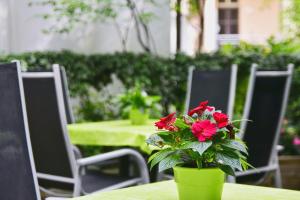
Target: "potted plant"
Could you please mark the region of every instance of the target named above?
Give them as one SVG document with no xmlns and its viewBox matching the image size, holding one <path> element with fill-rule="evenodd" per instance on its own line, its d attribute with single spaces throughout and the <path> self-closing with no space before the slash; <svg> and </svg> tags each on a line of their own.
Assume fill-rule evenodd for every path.
<svg viewBox="0 0 300 200">
<path fill-rule="evenodd" d="M 123 117 L 129 117 L 130 120 L 133 125 L 141 125 L 146 123 L 149 118 L 150 110 L 159 110 L 159 107 L 158 102 L 160 101 L 160 97 L 158 96 L 150 96 L 143 90 L 139 84 L 137 84 L 133 89 L 129 89 L 126 93 L 120 96 L 119 99 L 121 105 L 122 113 Z"/>
<path fill-rule="evenodd" d="M 152 167 L 158 164 L 159 171 L 173 168 L 180 200 L 220 200 L 221 198 L 225 174 L 234 175 L 236 170 L 243 170 L 247 169 L 249 165 L 246 160 L 247 154 L 247 147 L 237 136 L 238 130 L 225 114 L 208 105 L 208 101 L 200 102 L 199 106 L 190 111 L 188 115 L 184 115 L 180 117 L 176 117 L 174 112 L 155 123 L 159 131 L 152 135 L 147 139 L 147 143 L 161 149 L 149 158 Z"/>
</svg>

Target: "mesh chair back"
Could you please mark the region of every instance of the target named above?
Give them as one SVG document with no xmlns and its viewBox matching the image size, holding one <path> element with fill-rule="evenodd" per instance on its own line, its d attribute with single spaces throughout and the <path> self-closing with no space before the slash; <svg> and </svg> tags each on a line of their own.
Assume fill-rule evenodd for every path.
<svg viewBox="0 0 300 200">
<path fill-rule="evenodd" d="M 34 157 L 36 164 L 37 172 L 39 173 L 53 175 L 68 178 L 74 178 L 73 173 L 74 167 L 71 162 L 75 162 L 70 145 L 69 139 L 66 130 L 66 120 L 65 113 L 60 111 L 64 108 L 62 96 L 62 91 L 57 90 L 62 87 L 57 87 L 60 82 L 60 75 L 55 76 L 55 72 L 40 72 L 26 73 L 26 72 L 22 74 L 23 78 L 26 103 L 28 114 L 28 119 Z M 47 187 L 53 186 L 57 187 L 57 183 L 52 184 L 47 181 L 39 180 L 40 185 Z"/>
<path fill-rule="evenodd" d="M 19 72 L 20 70 L 17 63 L 6 64 L 0 65 L 0 123 L 0 199 L 7 200 L 23 200 L 25 199 L 36 200 L 40 199 L 39 192 L 37 188 L 37 182 L 35 179 L 36 176 L 33 162 L 31 149 L 27 126 L 25 104 L 23 95 L 22 80 L 19 80 Z"/>
<path fill-rule="evenodd" d="M 276 146 L 278 142 L 282 120 L 286 105 L 287 97 L 290 87 L 291 72 L 278 72 L 267 71 L 263 72 L 254 70 L 250 79 L 247 102 L 245 107 L 248 107 L 248 113 L 244 114 L 243 118 L 251 120 L 253 122 L 244 122 L 241 127 L 243 138 L 248 147 L 249 153 L 248 162 L 256 168 L 268 166 L 270 163 L 272 158 L 272 154 L 276 153 Z M 263 174 L 252 176 L 252 181 L 261 178 Z"/>
<path fill-rule="evenodd" d="M 74 123 L 75 120 L 74 119 L 73 111 L 72 111 L 70 103 L 70 97 L 69 93 L 68 84 L 66 73 L 64 67 L 59 67 L 59 65 L 58 64 L 54 64 L 53 67 L 56 66 L 60 69 L 61 83 L 63 90 L 63 96 L 65 111 L 66 115 L 67 123 L 70 124 Z M 27 71 L 29 72 L 51 72 L 51 70 L 46 70 L 38 67 L 33 70 L 31 69 Z"/>
<path fill-rule="evenodd" d="M 191 109 L 198 106 L 199 102 L 203 101 L 208 100 L 210 105 L 215 105 L 216 109 L 221 110 L 225 113 L 227 113 L 231 118 L 232 114 L 234 101 L 235 91 L 235 84 L 236 80 L 237 66 L 233 65 L 231 69 L 227 70 L 209 71 L 205 71 L 194 69 L 190 69 L 189 81 L 189 85 L 186 106 L 186 112 Z"/>
</svg>

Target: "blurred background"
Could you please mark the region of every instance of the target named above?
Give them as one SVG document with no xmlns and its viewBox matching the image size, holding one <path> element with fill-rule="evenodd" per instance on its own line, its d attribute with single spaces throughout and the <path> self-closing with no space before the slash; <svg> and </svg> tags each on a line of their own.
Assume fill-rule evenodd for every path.
<svg viewBox="0 0 300 200">
<path fill-rule="evenodd" d="M 243 111 L 251 63 L 256 63 L 266 69 L 283 68 L 289 63 L 295 63 L 295 69 L 287 113 L 281 133 L 280 143 L 284 146 L 280 160 L 283 179 L 290 180 L 284 182 L 287 188 L 300 188 L 300 179 L 295 177 L 300 167 L 300 15 L 300 1 L 296 0 L 0 0 L 0 62 L 8 62 L 14 59 L 19 59 L 26 69 L 51 69 L 52 63 L 58 63 L 65 67 L 70 87 L 72 108 L 77 122 L 119 119 L 126 117 L 125 108 L 119 102 L 118 97 L 138 85 L 150 95 L 159 96 L 159 102 L 150 114 L 153 119 L 175 110 L 183 112 L 186 91 L 188 68 L 192 65 L 200 69 L 218 69 L 229 68 L 233 62 L 239 66 L 237 89 L 235 104 L 235 117 L 240 118 Z M 82 147 L 86 155 L 94 154 L 100 148 Z"/>
</svg>

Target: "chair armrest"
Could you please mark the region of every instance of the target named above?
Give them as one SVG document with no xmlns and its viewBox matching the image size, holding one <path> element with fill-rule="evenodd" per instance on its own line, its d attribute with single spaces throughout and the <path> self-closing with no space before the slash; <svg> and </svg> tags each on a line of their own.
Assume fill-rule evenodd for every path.
<svg viewBox="0 0 300 200">
<path fill-rule="evenodd" d="M 276 164 L 272 164 L 274 165 L 270 165 L 263 167 L 262 167 L 251 169 L 244 171 L 240 172 L 236 172 L 236 177 L 246 176 L 247 175 L 258 174 L 264 172 L 275 171 L 279 166 Z"/>
<path fill-rule="evenodd" d="M 278 145 L 277 144 L 276 149 L 278 153 L 283 151 L 284 150 L 284 146 L 280 145 Z"/>
<path fill-rule="evenodd" d="M 78 158 L 77 162 L 79 166 L 85 166 L 99 163 L 100 162 L 112 159 L 119 158 L 123 156 L 130 155 L 134 157 L 142 162 L 144 162 L 144 158 L 136 151 L 131 149 L 119 149 L 121 150 L 117 150 L 110 152 L 97 155 L 79 159 Z"/>
<path fill-rule="evenodd" d="M 77 164 L 81 167 L 92 165 L 103 162 L 104 161 L 112 159 L 119 158 L 126 155 L 131 156 L 135 160 L 137 164 L 142 177 L 143 177 L 143 182 L 145 183 L 149 183 L 149 174 L 147 165 L 144 158 L 143 157 L 140 153 L 132 149 L 119 149 L 121 150 L 116 150 L 111 152 L 105 153 L 102 154 L 89 157 L 80 159 L 77 160 Z"/>
<path fill-rule="evenodd" d="M 82 157 L 82 155 L 78 147 L 74 145 L 72 145 L 72 148 L 76 159 L 81 159 Z"/>
</svg>

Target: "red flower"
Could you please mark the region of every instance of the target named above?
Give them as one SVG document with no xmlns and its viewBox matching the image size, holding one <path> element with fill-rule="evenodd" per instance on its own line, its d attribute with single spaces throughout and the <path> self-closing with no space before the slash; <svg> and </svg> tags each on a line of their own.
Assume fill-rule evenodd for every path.
<svg viewBox="0 0 300 200">
<path fill-rule="evenodd" d="M 215 112 L 213 115 L 213 117 L 215 120 L 218 126 L 218 128 L 222 128 L 227 126 L 228 124 L 228 116 L 226 114 L 218 112 Z"/>
<path fill-rule="evenodd" d="M 203 115 L 201 114 L 206 110 L 208 103 L 208 101 L 203 101 L 205 102 L 200 102 L 199 106 L 189 111 L 188 115 L 191 116 L 196 113 L 199 115 Z"/>
<path fill-rule="evenodd" d="M 175 114 L 177 113 L 173 112 L 175 113 L 172 113 L 165 117 L 160 119 L 160 121 L 156 122 L 155 121 L 155 126 L 159 128 L 157 129 L 165 129 L 171 131 L 176 131 L 177 129 L 178 128 L 173 125 L 173 123 L 174 123 L 176 119 Z"/>
<path fill-rule="evenodd" d="M 197 137 L 200 142 L 203 142 L 207 140 L 212 138 L 212 136 L 216 134 L 216 129 L 217 131 L 216 125 L 210 122 L 210 120 L 202 120 L 204 121 L 199 121 L 195 122 L 192 126 L 192 133 L 193 133 L 195 137 Z"/>
</svg>

